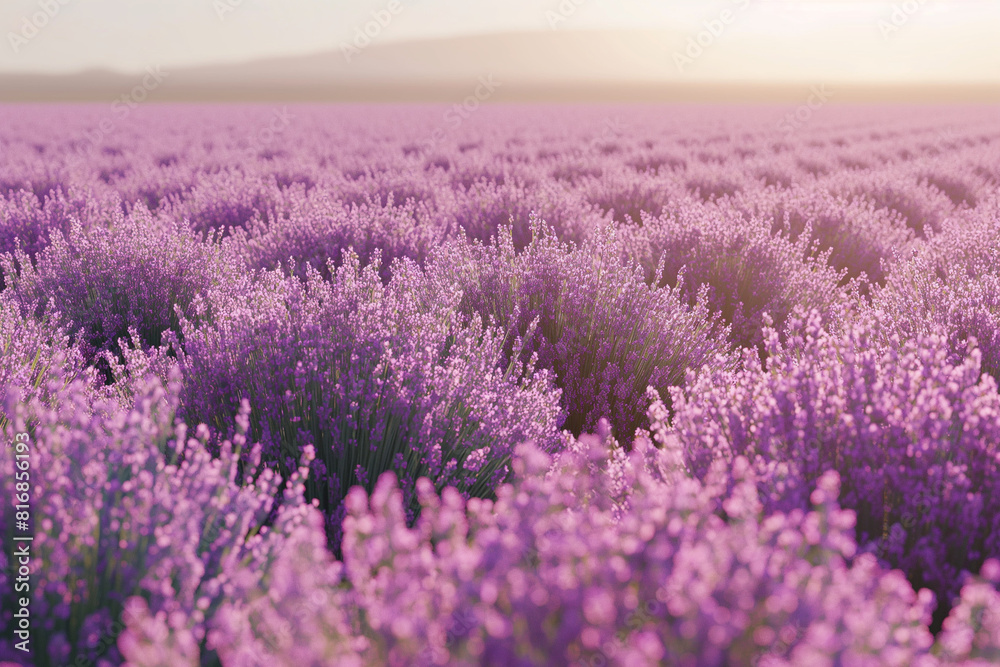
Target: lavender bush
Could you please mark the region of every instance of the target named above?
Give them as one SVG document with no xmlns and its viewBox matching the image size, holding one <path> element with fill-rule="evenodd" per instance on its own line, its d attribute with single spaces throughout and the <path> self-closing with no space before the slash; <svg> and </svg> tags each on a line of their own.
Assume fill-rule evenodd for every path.
<svg viewBox="0 0 1000 667">
<path fill-rule="evenodd" d="M 118 211 L 110 225 L 85 228 L 75 222 L 66 236 L 56 231 L 50 245 L 33 262 L 22 252 L 0 258 L 11 283 L 10 292 L 28 310 L 40 314 L 50 306 L 61 315 L 60 321 L 79 342 L 85 357 L 92 361 L 101 351 L 118 351 L 117 341 L 134 328 L 145 345 L 159 346 L 165 331 L 179 331 L 178 313 L 186 311 L 195 297 L 211 287 L 229 281 L 237 272 L 211 242 L 199 242 L 184 224 L 158 219 L 141 206 L 127 216 Z"/>
<path fill-rule="evenodd" d="M 347 250 L 353 250 L 365 266 L 379 253 L 382 259 L 380 274 L 386 283 L 389 279 L 392 260 L 405 257 L 421 263 L 444 236 L 444 230 L 430 222 L 412 201 L 399 205 L 394 203 L 394 195 L 390 193 L 384 206 L 374 200 L 348 207 L 323 192 L 297 202 L 288 216 L 266 223 L 258 219 L 250 223 L 247 229 L 237 228 L 226 242 L 237 256 L 241 256 L 249 267 L 256 269 L 292 268 L 293 262 L 298 278 L 305 279 L 307 266 L 311 266 L 329 280 L 328 261 L 339 267 Z"/>
<path fill-rule="evenodd" d="M 627 244 L 646 267 L 646 275 L 657 284 L 675 287 L 692 303 L 705 289 L 709 309 L 720 314 L 731 327 L 730 339 L 734 346 L 763 348 L 765 319 L 769 317 L 782 329 L 794 306 L 817 308 L 835 319 L 845 303 L 844 293 L 836 288 L 845 276 L 826 265 L 828 254 L 818 254 L 816 246 L 804 235 L 794 242 L 783 236 L 772 234 L 771 223 L 760 219 L 747 220 L 717 207 L 693 205 L 678 215 L 671 214 L 655 219 L 648 218 L 637 238 Z"/>
<path fill-rule="evenodd" d="M 639 266 L 621 261 L 614 230 L 596 234 L 591 241 L 578 248 L 561 243 L 553 232 L 534 220 L 531 243 L 520 253 L 516 252 L 510 229 L 501 230 L 499 241 L 487 246 L 460 239 L 443 244 L 431 257 L 428 272 L 437 292 L 443 295 L 456 288 L 462 290 L 461 312 L 478 315 L 527 341 L 522 354 L 537 353 L 539 367 L 552 369 L 563 394 L 563 405 L 567 413 L 566 427 L 576 433 L 595 428 L 599 419 L 609 417 L 617 434 L 627 438 L 645 422 L 645 390 L 649 383 L 663 390 L 682 383 L 687 369 L 698 368 L 727 352 L 724 327 L 710 315 L 703 299 L 688 307 L 675 290 L 645 286 Z"/>
<path fill-rule="evenodd" d="M 244 472 L 244 485 L 234 482 L 248 424 L 246 406 L 237 417 L 235 440 L 225 442 L 217 459 L 206 452 L 207 430 L 201 425 L 191 439 L 184 423 L 172 424 L 179 388 L 177 376 L 166 390 L 157 381 L 147 384 L 128 410 L 113 402 L 93 401 L 79 382 L 52 388 L 52 405 L 8 394 L 5 409 L 13 419 L 6 436 L 31 428 L 33 560 L 33 649 L 34 665 L 67 664 L 79 659 L 121 664 L 119 646 L 129 655 L 140 655 L 142 613 L 168 617 L 172 630 L 186 634 L 174 651 L 156 652 L 157 659 L 191 664 L 213 632 L 227 632 L 232 614 L 250 604 L 260 586 L 296 570 L 296 550 L 309 552 L 321 523 L 314 509 L 303 500 L 302 469 L 286 484 L 285 499 L 271 528 L 263 525 L 282 480 L 260 465 L 260 446 L 254 446 L 249 457 L 256 464 Z M 6 446 L 0 453 L 0 487 L 7 497 L 14 497 L 14 450 Z M 14 609 L 13 566 L 6 561 L 0 587 L 3 610 Z M 10 642 L 10 610 L 2 618 L 5 639 L 0 654 L 10 660 L 20 656 Z M 13 533 L 13 515 L 7 514 L 2 526 L 6 544 Z M 313 575 L 324 581 L 336 576 L 336 568 Z M 138 597 L 143 611 L 132 611 L 130 597 Z M 115 643 L 124 626 L 130 627 L 120 644 Z M 310 568 L 322 563 L 322 558 L 307 563 Z M 333 611 L 324 620 L 336 619 Z"/>
<path fill-rule="evenodd" d="M 871 307 L 887 325 L 886 331 L 905 339 L 928 332 L 935 327 L 941 328 L 947 335 L 952 351 L 957 357 L 965 356 L 973 349 L 980 350 L 982 370 L 1000 381 L 1000 274 L 997 267 L 1000 256 L 995 240 L 998 229 L 997 201 L 986 202 L 976 214 L 954 218 L 930 243 L 913 250 L 893 274 L 885 287 L 873 297 Z"/>
<path fill-rule="evenodd" d="M 341 268 L 329 266 L 330 282 L 311 269 L 304 282 L 274 272 L 263 275 L 253 289 L 230 298 L 214 292 L 193 307 L 212 323 L 199 328 L 184 319 L 180 365 L 186 379 L 182 411 L 188 420 L 205 422 L 219 429 L 243 398 L 259 406 L 250 433 L 264 445 L 263 456 L 287 476 L 307 445 L 315 446 L 317 457 L 308 490 L 329 516 L 331 535 L 338 535 L 342 497 L 356 483 L 370 488 L 385 470 L 395 469 L 411 488 L 419 476 L 431 477 L 439 487 L 450 483 L 473 495 L 489 494 L 506 476 L 513 446 L 531 439 L 550 449 L 556 445 L 561 410 L 548 374 L 516 359 L 500 365 L 504 335 L 475 319 L 465 325 L 454 310 L 457 292 L 450 301 L 423 302 L 422 271 L 411 263 L 399 262 L 391 283 L 384 288 L 378 274 L 379 258 L 362 270 L 357 255 L 348 253 Z"/>
<path fill-rule="evenodd" d="M 116 201 L 102 202 L 83 193 L 72 190 L 65 196 L 60 189 L 41 199 L 31 191 L 23 190 L 13 191 L 0 198 L 0 254 L 23 250 L 31 260 L 47 246 L 54 231 L 68 233 L 71 222 L 75 220 L 87 225 L 99 224 L 101 220 L 108 219 L 120 204 Z"/>
<path fill-rule="evenodd" d="M 706 475 L 713 460 L 747 456 L 759 474 L 764 505 L 780 511 L 807 506 L 812 484 L 827 470 L 837 470 L 844 478 L 843 503 L 858 512 L 857 537 L 859 545 L 904 571 L 916 586 L 926 586 L 937 592 L 939 613 L 946 613 L 960 586 L 962 571 L 976 571 L 1000 546 L 1000 406 L 996 382 L 980 373 L 978 350 L 954 364 L 949 362 L 949 347 L 944 335 L 928 335 L 887 349 L 877 343 L 878 322 L 852 324 L 842 335 L 826 332 L 816 312 L 793 322 L 784 346 L 771 330 L 768 361 L 762 365 L 754 355 L 746 355 L 741 370 L 704 375 L 687 392 L 673 391 L 677 415 L 672 427 L 697 475 Z"/>
<path fill-rule="evenodd" d="M 818 253 L 829 251 L 828 261 L 835 270 L 846 272 L 845 279 L 854 279 L 863 276 L 871 283 L 884 284 L 888 265 L 894 258 L 894 253 L 900 253 L 912 243 L 913 234 L 900 215 L 876 208 L 870 201 L 833 196 L 826 192 L 796 187 L 785 189 L 767 188 L 761 192 L 736 200 L 733 205 L 751 220 L 755 217 L 770 218 L 772 222 L 772 233 L 786 234 L 794 243 L 803 233 Z"/>
<path fill-rule="evenodd" d="M 16 394 L 26 401 L 36 397 L 47 398 L 50 394 L 50 381 L 57 377 L 62 385 L 78 380 L 94 389 L 96 381 L 93 369 L 89 367 L 78 350 L 73 347 L 65 330 L 53 324 L 53 320 L 59 319 L 57 314 L 40 320 L 22 315 L 20 305 L 11 299 L 9 291 L 0 292 L 0 401 Z M 11 421 L 8 413 L 0 415 L 0 428 L 4 427 Z"/>
</svg>

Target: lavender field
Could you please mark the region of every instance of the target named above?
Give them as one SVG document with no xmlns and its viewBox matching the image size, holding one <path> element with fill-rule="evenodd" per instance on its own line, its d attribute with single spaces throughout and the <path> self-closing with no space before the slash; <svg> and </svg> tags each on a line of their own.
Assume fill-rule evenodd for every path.
<svg viewBox="0 0 1000 667">
<path fill-rule="evenodd" d="M 830 106 L 790 123 L 796 109 L 766 106 L 484 106 L 472 112 L 437 106 L 138 106 L 63 106 L 0 106 L 0 497 L 0 665 L 187 665 L 692 665 L 984 665 L 1000 663 L 1000 119 L 997 107 Z"/>
</svg>

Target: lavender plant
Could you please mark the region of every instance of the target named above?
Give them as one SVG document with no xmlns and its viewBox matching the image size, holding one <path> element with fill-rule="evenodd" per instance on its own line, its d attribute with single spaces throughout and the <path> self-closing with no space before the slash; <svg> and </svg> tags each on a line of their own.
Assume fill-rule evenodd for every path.
<svg viewBox="0 0 1000 667">
<path fill-rule="evenodd" d="M 734 200 L 732 206 L 748 217 L 771 218 L 772 232 L 786 235 L 795 243 L 803 233 L 817 253 L 829 251 L 828 261 L 835 270 L 846 272 L 841 283 L 864 276 L 869 283 L 885 284 L 886 272 L 895 255 L 912 246 L 913 234 L 901 216 L 878 208 L 870 201 L 833 196 L 824 191 L 799 187 L 784 189 L 768 188 Z"/>
<path fill-rule="evenodd" d="M 141 206 L 127 216 L 118 210 L 109 227 L 98 225 L 87 228 L 75 221 L 67 236 L 55 231 L 49 247 L 32 261 L 23 251 L 0 258 L 11 285 L 9 289 L 25 311 L 40 317 L 49 307 L 60 314 L 60 321 L 78 341 L 85 358 L 92 362 L 102 350 L 118 352 L 117 340 L 127 336 L 130 328 L 135 329 L 144 345 L 160 346 L 165 331 L 179 331 L 178 311 L 184 312 L 196 296 L 211 287 L 231 281 L 239 270 L 238 262 L 229 261 L 212 243 L 198 241 L 186 225 L 156 218 Z"/>
<path fill-rule="evenodd" d="M 19 190 L 0 198 L 0 253 L 11 253 L 20 248 L 31 260 L 48 245 L 52 232 L 57 231 L 68 233 L 71 221 L 75 219 L 83 224 L 95 224 L 108 217 L 120 205 L 118 201 L 102 202 L 88 196 L 84 193 L 73 190 L 66 194 L 59 190 L 41 199 L 31 191 Z"/>
<path fill-rule="evenodd" d="M 462 291 L 461 312 L 485 318 L 511 333 L 506 352 L 510 355 L 514 339 L 527 341 L 522 354 L 537 353 L 540 367 L 553 370 L 567 415 L 566 427 L 575 433 L 595 428 L 599 419 L 606 416 L 620 436 L 630 436 L 645 420 L 645 388 L 650 384 L 662 389 L 682 383 L 687 369 L 697 369 L 727 352 L 724 328 L 709 314 L 703 299 L 688 307 L 676 290 L 645 286 L 639 266 L 622 262 L 614 229 L 599 234 L 577 249 L 559 241 L 552 230 L 535 218 L 531 243 L 518 254 L 509 228 L 502 231 L 497 243 L 484 245 L 461 239 L 442 244 L 429 260 L 428 273 L 436 293 L 445 294 L 457 287 Z"/>
<path fill-rule="evenodd" d="M 871 306 L 885 324 L 886 336 L 894 334 L 905 340 L 939 328 L 946 334 L 955 358 L 965 357 L 973 349 L 979 350 L 982 370 L 1000 381 L 1000 275 L 997 267 L 998 254 L 992 241 L 997 230 L 997 223 L 990 210 L 996 208 L 995 202 L 970 219 L 957 219 L 949 223 L 942 232 L 929 243 L 913 251 L 896 269 L 885 287 L 874 295 Z"/>
<path fill-rule="evenodd" d="M 242 486 L 235 481 L 248 426 L 248 406 L 241 407 L 233 442 L 223 442 L 220 457 L 212 458 L 205 449 L 209 433 L 202 424 L 190 439 L 186 425 L 173 422 L 180 382 L 176 374 L 166 389 L 155 380 L 147 383 L 131 407 L 123 409 L 117 402 L 95 401 L 78 380 L 62 388 L 57 375 L 50 378 L 53 397 L 50 406 L 37 398 L 26 401 L 16 393 L 7 395 L 4 409 L 12 418 L 4 437 L 31 429 L 32 562 L 32 660 L 35 665 L 67 664 L 79 660 L 121 665 L 120 647 L 134 657 L 142 644 L 136 634 L 150 622 L 132 606 L 136 603 L 155 618 L 168 618 L 171 629 L 189 640 L 176 664 L 195 664 L 200 649 L 206 652 L 209 632 L 225 632 L 234 611 L 246 608 L 268 582 L 286 580 L 300 591 L 310 577 L 325 582 L 337 577 L 336 568 L 307 576 L 306 571 L 325 562 L 319 557 L 303 568 L 297 552 L 313 553 L 320 517 L 304 499 L 302 482 L 311 452 L 303 453 L 303 466 L 289 481 L 273 527 L 264 526 L 282 480 L 260 465 L 260 446 L 253 447 L 248 458 L 255 463 L 244 471 Z M 0 655 L 7 659 L 21 659 L 11 641 L 14 566 L 4 559 L 0 581 L 3 634 Z M 14 497 L 15 450 L 6 446 L 0 452 L 0 488 L 6 497 Z M 5 510 L 1 528 L 8 543 L 13 532 L 13 513 Z M 333 611 L 323 617 L 334 622 L 328 629 L 349 632 Z M 158 654 L 160 662 L 178 652 Z M 264 640 L 263 630 L 249 635 Z M 120 643 L 115 640 L 128 627 Z"/>
<path fill-rule="evenodd" d="M 980 374 L 978 350 L 952 364 L 946 337 L 938 333 L 887 347 L 877 344 L 878 322 L 856 322 L 840 335 L 826 331 L 817 312 L 793 319 L 786 344 L 780 343 L 775 330 L 769 330 L 769 359 L 762 365 L 755 355 L 745 355 L 741 370 L 703 375 L 685 391 L 673 391 L 677 413 L 671 429 L 683 446 L 692 469 L 701 477 L 709 472 L 712 460 L 747 456 L 760 476 L 758 483 L 766 508 L 785 511 L 807 507 L 811 485 L 828 469 L 839 471 L 844 479 L 843 504 L 858 513 L 857 540 L 862 550 L 874 552 L 886 562 L 903 570 L 915 586 L 928 586 L 938 595 L 937 622 L 942 621 L 959 590 L 963 571 L 977 571 L 985 559 L 1000 555 L 1000 455 L 1000 400 L 994 379 Z"/>
<path fill-rule="evenodd" d="M 306 266 L 311 266 L 329 279 L 328 260 L 338 267 L 349 247 L 357 254 L 364 265 L 368 264 L 378 251 L 381 255 L 380 276 L 387 283 L 393 259 L 405 257 L 421 263 L 444 235 L 445 230 L 434 224 L 427 213 L 419 210 L 412 201 L 396 206 L 391 193 L 385 205 L 371 200 L 348 208 L 342 203 L 323 194 L 295 201 L 293 210 L 288 216 L 266 223 L 260 220 L 248 224 L 248 229 L 237 228 L 224 242 L 253 269 L 290 268 L 294 262 L 298 278 L 306 279 Z"/>
<path fill-rule="evenodd" d="M 0 401 L 5 401 L 15 393 L 25 401 L 38 397 L 44 402 L 50 398 L 50 380 L 57 377 L 62 385 L 78 380 L 93 388 L 96 383 L 95 375 L 77 349 L 73 347 L 67 333 L 52 322 L 59 319 L 57 314 L 40 320 L 22 315 L 20 306 L 11 297 L 9 291 L 0 292 Z M 0 414 L 0 430 L 11 422 L 7 412 Z"/>
<path fill-rule="evenodd" d="M 295 195 L 280 188 L 274 178 L 254 174 L 249 178 L 238 170 L 227 170 L 212 174 L 205 174 L 189 192 L 171 199 L 169 213 L 172 217 L 189 223 L 192 229 L 199 232 L 218 231 L 224 235 L 238 228 L 244 228 L 255 219 L 270 220 L 286 215 L 289 205 L 288 200 Z"/>
<path fill-rule="evenodd" d="M 845 276 L 827 265 L 828 254 L 817 253 L 814 244 L 804 236 L 795 241 L 771 233 L 771 222 L 759 219 L 748 220 L 711 205 L 690 208 L 655 219 L 647 219 L 640 234 L 627 244 L 643 264 L 649 281 L 677 288 L 691 303 L 706 291 L 709 311 L 720 313 L 725 322 L 731 325 L 730 339 L 734 346 L 759 348 L 763 353 L 765 317 L 769 317 L 781 330 L 795 306 L 819 309 L 835 320 L 847 301 L 844 292 L 836 288 Z"/>
<path fill-rule="evenodd" d="M 939 232 L 942 222 L 954 209 L 952 201 L 938 189 L 927 184 L 926 180 L 921 182 L 911 174 L 901 173 L 899 169 L 888 168 L 877 171 L 873 170 L 867 173 L 851 172 L 839 172 L 831 177 L 830 187 L 833 193 L 856 195 L 868 200 L 880 208 L 898 212 L 906 220 L 906 224 L 920 237 L 926 237 L 932 232 Z"/>
<path fill-rule="evenodd" d="M 182 320 L 184 339 L 180 362 L 185 378 L 184 417 L 221 428 L 226 414 L 244 398 L 259 407 L 251 429 L 252 437 L 264 444 L 263 456 L 285 475 L 308 444 L 316 447 L 317 459 L 308 489 L 328 516 L 332 541 L 338 543 L 341 499 L 355 483 L 370 488 L 384 471 L 394 469 L 410 488 L 419 476 L 428 476 L 440 487 L 451 483 L 470 495 L 488 495 L 507 476 L 512 448 L 522 440 L 536 440 L 549 450 L 558 445 L 559 397 L 547 373 L 517 359 L 500 365 L 504 334 L 475 320 L 462 322 L 454 310 L 459 294 L 430 303 L 422 298 L 422 270 L 410 262 L 398 262 L 389 286 L 381 285 L 378 256 L 363 270 L 356 254 L 348 252 L 341 267 L 329 266 L 330 282 L 310 268 L 305 282 L 273 272 L 264 275 L 253 289 L 229 298 L 214 291 L 195 305 L 213 324 L 200 327 Z"/>
</svg>

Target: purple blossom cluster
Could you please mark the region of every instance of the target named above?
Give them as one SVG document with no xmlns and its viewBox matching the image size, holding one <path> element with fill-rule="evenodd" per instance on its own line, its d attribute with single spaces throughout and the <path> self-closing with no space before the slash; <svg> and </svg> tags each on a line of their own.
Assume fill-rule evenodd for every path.
<svg viewBox="0 0 1000 667">
<path fill-rule="evenodd" d="M 764 322 L 769 316 L 783 330 L 785 322 L 794 307 L 815 308 L 834 318 L 845 305 L 848 292 L 836 289 L 845 276 L 827 264 L 832 248 L 817 257 L 816 244 L 803 234 L 795 240 L 772 232 L 775 222 L 753 216 L 748 220 L 738 214 L 724 215 L 717 205 L 706 206 L 694 203 L 679 212 L 646 219 L 641 230 L 633 232 L 627 246 L 641 261 L 654 284 L 674 287 L 692 303 L 702 294 L 711 313 L 718 313 L 731 328 L 729 338 L 734 347 L 763 347 Z"/>
<path fill-rule="evenodd" d="M 57 232 L 68 233 L 72 220 L 98 220 L 107 218 L 121 206 L 117 198 L 103 204 L 85 193 L 72 191 L 66 196 L 60 189 L 41 199 L 32 190 L 17 189 L 8 192 L 7 196 L 0 198 L 0 253 L 10 253 L 21 250 L 32 260 L 48 245 L 53 234 Z"/>
<path fill-rule="evenodd" d="M 749 219 L 758 218 L 772 221 L 771 232 L 785 235 L 794 243 L 805 233 L 811 254 L 829 252 L 828 262 L 835 270 L 846 271 L 845 279 L 865 278 L 869 283 L 884 284 L 889 263 L 894 259 L 893 253 L 912 246 L 913 233 L 899 214 L 886 208 L 878 208 L 872 201 L 835 195 L 828 191 L 793 186 L 782 188 L 771 187 L 752 195 L 734 198 L 733 205 Z"/>
<path fill-rule="evenodd" d="M 986 665 L 1000 661 L 1000 130 L 994 108 L 833 108 L 788 136 L 776 130 L 782 108 L 485 106 L 448 132 L 434 106 L 295 106 L 269 143 L 258 140 L 276 110 L 261 106 L 145 106 L 97 143 L 88 138 L 104 111 L 91 105 L 0 108 L 0 421 L 6 443 L 26 432 L 32 443 L 32 653 L 27 659 L 12 643 L 15 567 L 6 546 L 0 554 L 0 662 L 43 665 L 800 665 Z M 12 543 L 16 461 L 7 444 L 0 447 L 1 543 Z"/>
<path fill-rule="evenodd" d="M 229 282 L 235 273 L 222 257 L 222 251 L 210 241 L 203 242 L 194 236 L 186 223 L 155 216 L 141 204 L 126 216 L 119 208 L 104 224 L 86 227 L 78 220 L 73 221 L 67 234 L 53 230 L 49 245 L 33 258 L 19 250 L 0 259 L 9 284 L 10 298 L 21 304 L 22 310 L 41 316 L 49 312 L 59 313 L 60 321 L 77 340 L 79 348 L 87 359 L 93 360 L 100 352 L 118 349 L 118 341 L 134 329 L 145 346 L 160 346 L 164 332 L 179 330 L 179 314 L 189 308 L 193 299 L 214 286 Z"/>
<path fill-rule="evenodd" d="M 871 309 L 879 313 L 888 325 L 887 329 L 904 339 L 929 332 L 934 327 L 939 327 L 947 337 L 954 355 L 964 357 L 974 349 L 980 352 L 982 369 L 1000 382 L 1000 247 L 996 242 L 1000 226 L 1000 199 L 994 194 L 973 211 L 966 212 L 947 221 L 942 231 L 927 244 L 913 249 L 893 274 L 883 290 L 879 291 L 872 300 Z"/>
<path fill-rule="evenodd" d="M 473 495 L 489 494 L 507 475 L 513 445 L 530 439 L 549 451 L 557 446 L 561 412 L 548 370 L 535 371 L 535 358 L 500 363 L 505 334 L 475 318 L 468 322 L 455 311 L 459 290 L 432 300 L 426 297 L 424 273 L 412 262 L 398 262 L 391 283 L 384 287 L 378 272 L 380 257 L 362 270 L 358 256 L 349 251 L 341 268 L 329 267 L 330 281 L 311 268 L 304 282 L 277 272 L 261 274 L 248 290 L 210 290 L 192 306 L 200 323 L 181 321 L 184 343 L 177 343 L 179 367 L 186 378 L 182 412 L 188 421 L 204 423 L 221 430 L 244 399 L 259 407 L 249 433 L 263 445 L 263 455 L 284 477 L 294 470 L 305 446 L 313 446 L 317 452 L 309 489 L 328 515 L 330 532 L 336 544 L 342 517 L 341 499 L 356 484 L 371 489 L 383 471 L 394 470 L 412 491 L 418 477 L 430 477 L 439 488 L 449 484 Z"/>
<path fill-rule="evenodd" d="M 784 511 L 806 506 L 814 484 L 826 471 L 837 470 L 844 478 L 843 502 L 856 511 L 859 548 L 872 551 L 907 574 L 913 583 L 934 590 L 943 609 L 958 592 L 964 571 L 977 571 L 985 559 L 1000 551 L 1000 400 L 994 379 L 980 372 L 978 349 L 959 361 L 951 361 L 946 337 L 938 332 L 884 346 L 878 341 L 879 321 L 853 323 L 842 333 L 827 332 L 815 310 L 807 316 L 793 318 L 783 345 L 774 330 L 769 330 L 768 360 L 762 365 L 754 354 L 745 354 L 740 370 L 705 373 L 684 392 L 674 389 L 675 418 L 671 426 L 695 475 L 704 477 L 714 461 L 746 456 L 756 470 L 765 508 Z"/>
<path fill-rule="evenodd" d="M 203 425 L 190 434 L 185 424 L 173 421 L 180 386 L 177 374 L 166 389 L 155 378 L 137 390 L 132 407 L 124 409 L 117 401 L 95 400 L 78 380 L 63 388 L 58 374 L 50 374 L 52 400 L 7 395 L 5 410 L 12 418 L 11 430 L 32 432 L 34 556 L 40 566 L 33 576 L 34 664 L 68 664 L 82 659 L 89 664 L 121 664 L 122 658 L 143 665 L 142 655 L 154 656 L 158 664 L 190 664 L 215 628 L 216 615 L 231 625 L 252 612 L 254 599 L 279 590 L 267 584 L 290 568 L 313 568 L 326 560 L 319 513 L 305 501 L 302 483 L 312 451 L 304 453 L 301 466 L 286 483 L 260 463 L 260 445 L 250 448 L 251 468 L 244 470 L 244 484 L 235 483 L 248 425 L 246 404 L 237 416 L 235 438 L 222 444 L 220 455 L 213 458 L 206 448 L 209 433 Z M 8 639 L 15 594 L 11 578 L 0 579 L 4 634 Z M 13 497 L 14 451 L 5 447 L 0 455 L 3 474 L 0 486 L 6 497 Z M 152 627 L 166 617 L 171 632 L 185 633 L 168 647 Z M 276 518 L 266 526 L 276 491 L 285 488 Z M 336 577 L 336 565 L 314 574 L 322 582 Z M 313 619 L 314 623 L 338 622 L 335 609 Z M 18 659 L 10 643 L 0 644 L 0 657 Z M 13 534 L 12 522 L 3 521 L 5 544 Z M 316 556 L 303 564 L 303 552 Z"/>
<path fill-rule="evenodd" d="M 703 295 L 690 307 L 676 289 L 645 285 L 639 263 L 621 261 L 621 242 L 614 228 L 600 231 L 578 247 L 560 241 L 555 232 L 535 220 L 530 243 L 518 253 L 510 230 L 501 230 L 499 240 L 488 246 L 461 238 L 445 242 L 434 251 L 426 267 L 438 301 L 457 288 L 463 296 L 458 310 L 489 320 L 527 342 L 519 347 L 523 357 L 535 353 L 540 367 L 552 370 L 563 393 L 562 404 L 567 413 L 565 427 L 576 434 L 596 428 L 599 419 L 608 417 L 616 433 L 629 436 L 646 423 L 646 388 L 651 385 L 662 390 L 682 384 L 687 370 L 700 368 L 727 354 L 726 327 L 713 316 Z M 513 340 L 504 351 L 510 356 Z"/>
<path fill-rule="evenodd" d="M 301 279 L 305 279 L 307 266 L 314 268 L 329 280 L 328 261 L 340 266 L 346 251 L 352 250 L 366 266 L 378 252 L 382 259 L 380 274 L 385 282 L 389 281 L 392 262 L 398 258 L 407 258 L 419 262 L 424 261 L 431 250 L 444 239 L 442 230 L 426 223 L 425 207 L 418 207 L 412 199 L 397 205 L 391 191 L 383 203 L 370 199 L 358 204 L 347 204 L 323 189 L 297 200 L 288 213 L 269 222 L 256 218 L 244 228 L 236 228 L 223 243 L 242 259 L 249 268 L 265 270 L 279 268 L 292 271 Z"/>
<path fill-rule="evenodd" d="M 37 396 L 46 398 L 51 395 L 48 379 L 51 373 L 62 380 L 62 385 L 79 379 L 88 386 L 96 388 L 96 379 L 93 369 L 89 367 L 78 349 L 74 347 L 65 331 L 54 324 L 52 317 L 39 319 L 23 315 L 19 304 L 11 298 L 9 291 L 2 291 L 0 295 L 0 354 L 3 362 L 0 366 L 0 400 L 4 400 L 15 392 L 26 401 Z M 0 417 L 0 428 L 10 424 L 10 415 L 5 411 Z"/>
</svg>

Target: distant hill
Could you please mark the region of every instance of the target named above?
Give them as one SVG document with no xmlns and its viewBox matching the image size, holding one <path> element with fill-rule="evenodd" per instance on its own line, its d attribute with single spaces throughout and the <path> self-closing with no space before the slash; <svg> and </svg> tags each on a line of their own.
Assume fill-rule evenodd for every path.
<svg viewBox="0 0 1000 667">
<path fill-rule="evenodd" d="M 163 82 L 148 96 L 151 101 L 456 101 L 475 92 L 484 80 L 490 82 L 492 101 L 802 101 L 810 82 L 764 86 L 741 82 L 699 83 L 680 74 L 671 54 L 682 47 L 690 35 L 660 31 L 547 31 L 459 37 L 424 41 L 385 43 L 376 42 L 347 56 L 340 50 L 313 55 L 270 59 L 244 63 L 166 70 Z M 0 74 L 0 101 L 111 101 L 141 84 L 144 73 L 125 74 L 102 71 L 90 71 L 69 75 Z M 1000 101 L 1000 86 L 920 86 L 838 86 L 836 101 Z"/>
</svg>

